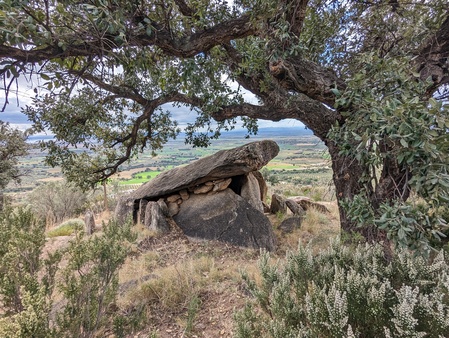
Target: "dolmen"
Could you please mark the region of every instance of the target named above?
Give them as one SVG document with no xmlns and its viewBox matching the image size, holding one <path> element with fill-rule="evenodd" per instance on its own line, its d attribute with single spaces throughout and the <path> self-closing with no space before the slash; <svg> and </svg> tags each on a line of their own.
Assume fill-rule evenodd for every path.
<svg viewBox="0 0 449 338">
<path fill-rule="evenodd" d="M 263 167 L 279 153 L 279 146 L 272 140 L 264 140 L 246 144 L 240 147 L 220 151 L 210 156 L 197 160 L 186 166 L 178 167 L 162 173 L 119 201 L 115 211 L 116 218 L 122 222 L 131 216 L 135 222 L 143 223 L 152 230 L 165 232 L 170 230 L 169 221 L 173 220 L 186 236 L 197 239 L 216 240 L 230 243 L 234 245 L 271 250 L 275 249 L 275 238 L 270 220 L 264 215 L 264 201 L 267 191 L 266 184 L 259 170 Z"/>
</svg>

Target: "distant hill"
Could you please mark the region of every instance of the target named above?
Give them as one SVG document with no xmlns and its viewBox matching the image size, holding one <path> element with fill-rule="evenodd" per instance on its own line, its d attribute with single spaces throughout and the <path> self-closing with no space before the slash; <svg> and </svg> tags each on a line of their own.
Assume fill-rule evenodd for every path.
<svg viewBox="0 0 449 338">
<path fill-rule="evenodd" d="M 311 136 L 314 135 L 312 131 L 302 126 L 296 127 L 273 127 L 259 128 L 257 135 L 250 135 L 249 139 L 258 138 L 276 138 L 285 136 L 286 137 Z M 229 131 L 223 131 L 220 138 L 244 138 L 247 134 L 247 130 L 243 129 L 237 129 Z M 180 133 L 177 139 L 181 139 L 185 137 L 185 133 Z"/>
<path fill-rule="evenodd" d="M 302 126 L 298 126 L 296 127 L 273 127 L 259 128 L 257 135 L 251 135 L 249 140 L 259 138 L 267 138 L 290 137 L 295 137 L 313 135 L 312 131 Z M 244 138 L 247 133 L 246 129 L 237 129 L 226 132 L 222 132 L 221 138 Z M 46 141 L 54 138 L 54 135 L 33 135 L 29 136 L 28 141 L 32 143 L 44 140 Z M 185 133 L 180 133 L 177 139 L 181 140 L 185 138 Z"/>
</svg>

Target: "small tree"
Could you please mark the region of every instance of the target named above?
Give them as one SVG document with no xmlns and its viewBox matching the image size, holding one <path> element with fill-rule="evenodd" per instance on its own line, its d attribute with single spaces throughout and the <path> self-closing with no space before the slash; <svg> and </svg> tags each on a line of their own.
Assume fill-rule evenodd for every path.
<svg viewBox="0 0 449 338">
<path fill-rule="evenodd" d="M 26 135 L 22 132 L 13 128 L 7 123 L 0 121 L 0 211 L 3 207 L 3 191 L 8 184 L 12 181 L 20 184 L 20 178 L 24 173 L 18 167 L 18 157 L 25 155 L 28 149 L 28 146 L 26 142 Z"/>
<path fill-rule="evenodd" d="M 69 262 L 62 272 L 62 280 L 60 288 L 67 302 L 65 307 L 58 317 L 58 323 L 61 331 L 65 333 L 60 336 L 75 337 L 94 337 L 101 328 L 112 327 L 113 316 L 106 316 L 106 309 L 116 300 L 118 289 L 118 270 L 123 264 L 128 254 L 130 247 L 126 244 L 135 240 L 135 236 L 128 225 L 122 226 L 111 220 L 107 225 L 103 226 L 104 235 L 91 237 L 87 241 L 83 237 L 83 232 L 78 232 L 66 252 Z"/>
</svg>

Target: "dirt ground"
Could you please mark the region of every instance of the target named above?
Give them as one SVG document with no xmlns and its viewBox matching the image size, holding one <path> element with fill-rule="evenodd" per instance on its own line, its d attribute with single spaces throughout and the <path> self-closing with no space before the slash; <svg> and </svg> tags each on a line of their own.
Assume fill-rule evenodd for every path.
<svg viewBox="0 0 449 338">
<path fill-rule="evenodd" d="M 258 276 L 257 264 L 261 251 L 233 246 L 225 243 L 213 241 L 198 241 L 186 238 L 178 229 L 162 236 L 153 234 L 142 228 L 136 228 L 140 233 L 137 243 L 119 274 L 120 286 L 118 305 L 119 311 L 125 311 L 136 301 L 146 305 L 144 325 L 127 337 L 149 337 L 168 338 L 195 337 L 199 338 L 232 337 L 234 333 L 234 314 L 243 308 L 250 297 L 241 276 L 243 270 L 257 280 Z M 337 209 L 334 202 L 324 202 L 331 212 L 327 214 L 321 214 L 316 211 L 309 212 L 300 228 L 288 234 L 283 234 L 276 229 L 281 220 L 276 214 L 269 217 L 274 226 L 278 244 L 277 250 L 272 254 L 275 259 L 283 258 L 287 251 L 296 249 L 299 241 L 306 243 L 310 242 L 318 250 L 327 244 L 330 237 L 337 235 L 339 231 Z M 145 298 L 141 290 L 150 280 L 163 280 L 162 289 L 171 290 L 173 294 L 181 292 L 176 302 L 168 305 L 161 299 Z M 71 236 L 48 239 L 45 251 L 53 251 L 67 245 Z M 189 300 L 193 295 L 198 298 L 198 305 L 193 313 L 189 312 Z M 187 264 L 207 265 L 190 276 Z M 188 280 L 184 290 L 177 290 L 173 287 L 182 279 Z M 175 272 L 173 276 L 163 276 L 172 267 Z"/>
</svg>

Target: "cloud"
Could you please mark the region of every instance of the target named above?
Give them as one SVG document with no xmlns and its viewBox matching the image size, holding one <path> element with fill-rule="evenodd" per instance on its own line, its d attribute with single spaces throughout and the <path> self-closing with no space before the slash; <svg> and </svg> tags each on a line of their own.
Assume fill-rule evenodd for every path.
<svg viewBox="0 0 449 338">
<path fill-rule="evenodd" d="M 0 112 L 0 120 L 7 122 L 13 127 L 21 130 L 25 130 L 31 127 L 31 123 L 21 111 L 21 108 L 32 104 L 32 100 L 35 95 L 33 88 L 37 84 L 36 80 L 27 80 L 24 76 L 20 76 L 17 80 L 17 83 L 12 84 L 8 97 L 8 103 L 3 112 Z M 6 98 L 5 91 L 0 88 L 0 109 L 3 108 Z"/>
</svg>

